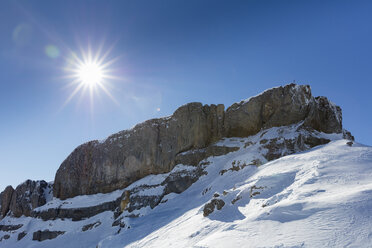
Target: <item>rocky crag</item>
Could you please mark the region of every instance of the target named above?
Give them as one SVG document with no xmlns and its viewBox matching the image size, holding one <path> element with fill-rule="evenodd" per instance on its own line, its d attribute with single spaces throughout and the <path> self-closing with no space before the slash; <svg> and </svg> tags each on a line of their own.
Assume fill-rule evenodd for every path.
<svg viewBox="0 0 372 248">
<path fill-rule="evenodd" d="M 56 173 L 53 192 L 55 197 L 63 199 L 85 194 L 106 193 L 127 186 L 137 180 L 151 174 L 167 173 L 173 169 L 180 154 L 188 150 L 205 148 L 224 137 L 245 137 L 256 134 L 262 129 L 278 126 L 285 126 L 303 121 L 303 127 L 327 133 L 342 133 L 342 116 L 340 107 L 336 106 L 324 97 L 313 97 L 309 86 L 291 84 L 286 86 L 272 89 L 248 100 L 233 104 L 225 111 L 223 105 L 203 105 L 199 103 L 189 103 L 176 110 L 172 116 L 165 118 L 153 119 L 137 125 L 133 129 L 120 132 L 109 137 L 104 141 L 92 141 L 82 145 L 75 149 L 62 164 Z"/>
<path fill-rule="evenodd" d="M 203 105 L 199 103 L 189 103 L 177 109 L 172 116 L 149 120 L 130 129 L 112 135 L 103 141 L 91 141 L 76 148 L 61 165 L 56 174 L 54 184 L 49 184 L 44 181 L 26 181 L 14 189 L 9 185 L 0 195 L 0 218 L 10 215 L 16 217 L 24 215 L 47 220 L 59 218 L 70 218 L 78 221 L 108 210 L 114 211 L 117 218 L 124 211 L 129 217 L 138 209 L 149 206 L 153 208 L 162 202 L 165 195 L 182 192 L 204 174 L 203 168 L 209 165 L 203 161 L 208 157 L 224 155 L 240 148 L 221 145 L 217 142 L 230 137 L 247 137 L 260 134 L 260 138 L 256 143 L 264 150 L 263 157 L 253 159 L 250 164 L 256 166 L 285 155 L 305 150 L 331 141 L 319 134 L 341 134 L 345 138 L 353 140 L 351 134 L 343 129 L 341 108 L 335 105 L 325 97 L 312 97 L 310 86 L 290 84 L 268 90 L 259 95 L 232 105 L 225 110 L 224 105 Z M 63 206 L 40 209 L 53 197 L 63 200 L 77 196 L 111 192 L 129 187 L 116 198 L 110 201 L 86 208 L 65 208 Z M 291 138 L 280 137 L 280 133 L 275 137 L 264 136 L 268 128 L 288 126 L 296 129 L 297 135 Z M 130 187 L 137 181 L 152 174 L 164 174 L 164 180 L 152 185 L 141 185 Z M 161 189 L 160 195 L 148 196 L 137 193 L 143 190 Z M 237 171 L 248 164 L 232 165 L 231 170 Z M 191 166 L 195 169 L 177 169 L 180 164 Z M 256 144 L 247 142 L 246 147 Z M 114 224 L 121 225 L 119 218 Z M 38 232 L 35 239 L 40 240 Z M 226 172 L 221 171 L 221 176 Z"/>
</svg>

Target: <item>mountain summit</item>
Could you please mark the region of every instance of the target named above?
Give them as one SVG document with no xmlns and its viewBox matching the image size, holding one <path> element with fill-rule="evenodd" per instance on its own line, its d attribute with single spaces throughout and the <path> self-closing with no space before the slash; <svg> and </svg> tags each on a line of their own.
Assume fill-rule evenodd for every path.
<svg viewBox="0 0 372 248">
<path fill-rule="evenodd" d="M 91 141 L 76 148 L 60 166 L 52 183 L 28 180 L 14 189 L 9 185 L 0 195 L 0 247 L 166 247 L 170 246 L 185 247 L 315 247 L 352 245 L 360 247 L 371 245 L 370 232 L 372 226 L 368 213 L 372 200 L 370 179 L 372 174 L 372 148 L 355 143 L 352 135 L 342 127 L 342 110 L 325 97 L 313 97 L 309 85 L 290 84 L 285 86 L 270 89 L 258 95 L 234 104 L 226 109 L 223 105 L 203 105 L 199 103 L 189 103 L 178 108 L 172 116 L 151 120 L 138 124 L 134 128 L 114 134 L 102 141 Z"/>
</svg>

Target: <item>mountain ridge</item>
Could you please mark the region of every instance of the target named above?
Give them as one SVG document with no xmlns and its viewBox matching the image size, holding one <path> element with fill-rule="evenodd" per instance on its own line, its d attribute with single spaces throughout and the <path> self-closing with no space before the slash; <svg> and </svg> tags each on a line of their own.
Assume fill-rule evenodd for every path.
<svg viewBox="0 0 372 248">
<path fill-rule="evenodd" d="M 173 199 L 189 194 L 205 180 L 211 180 L 211 187 L 197 188 L 201 196 L 189 196 L 197 202 L 190 205 L 196 207 L 200 204 L 198 213 L 211 220 L 224 213 L 228 219 L 232 215 L 226 210 L 235 204 L 250 203 L 245 201 L 258 195 L 264 196 L 267 185 L 254 185 L 242 195 L 222 180 L 233 175 L 239 176 L 234 182 L 243 183 L 244 175 L 250 177 L 245 171 L 254 171 L 264 165 L 289 155 L 310 150 L 318 146 L 346 139 L 343 144 L 348 147 L 355 146 L 353 135 L 342 127 L 342 110 L 325 97 L 312 97 L 310 86 L 291 84 L 267 90 L 256 96 L 232 105 L 225 110 L 223 105 L 203 105 L 199 103 L 189 103 L 178 108 L 172 116 L 145 121 L 128 130 L 119 132 L 102 141 L 90 141 L 76 148 L 62 164 L 56 174 L 56 179 L 54 183 L 27 180 L 15 189 L 8 187 L 0 195 L 0 242 L 7 242 L 15 247 L 40 245 L 45 240 L 52 240 L 58 248 L 61 244 L 58 240 L 66 242 L 69 237 L 91 237 L 91 241 L 84 239 L 87 244 L 79 243 L 80 247 L 87 247 L 94 242 L 106 247 L 107 239 L 117 239 L 116 235 L 122 233 L 126 237 L 132 233 L 131 229 L 165 206 Z M 85 233 L 96 233 L 99 229 L 104 233 L 94 238 Z M 130 236 L 130 240 L 138 240 L 144 237 L 136 232 L 135 236 Z M 76 228 L 72 230 L 61 224 L 66 221 Z M 261 206 L 275 205 L 271 199 Z M 299 176 L 294 173 L 282 176 L 286 178 Z M 213 184 L 213 180 L 222 181 L 222 185 Z M 211 193 L 213 187 L 224 189 Z M 52 228 L 46 229 L 46 222 Z"/>
<path fill-rule="evenodd" d="M 234 104 L 225 110 L 223 105 L 203 105 L 199 103 L 189 103 L 178 108 L 171 117 L 152 119 L 136 125 L 133 129 L 122 131 L 112 135 L 102 143 L 98 141 L 91 141 L 76 148 L 61 165 L 56 174 L 53 187 L 54 196 L 63 199 L 83 194 L 107 193 L 127 186 L 131 183 L 147 175 L 168 172 L 173 168 L 178 154 L 191 149 L 204 148 L 223 137 L 245 137 L 255 134 L 263 128 L 293 124 L 303 120 L 304 126 L 327 133 L 343 133 L 341 108 L 333 104 L 325 97 L 312 97 L 310 86 L 290 84 L 285 86 L 270 89 L 244 102 Z"/>
</svg>

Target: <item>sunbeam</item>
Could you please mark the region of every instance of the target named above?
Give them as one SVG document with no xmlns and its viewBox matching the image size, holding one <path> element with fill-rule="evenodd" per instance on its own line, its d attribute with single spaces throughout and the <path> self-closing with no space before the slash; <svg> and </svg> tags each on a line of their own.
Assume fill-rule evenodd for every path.
<svg viewBox="0 0 372 248">
<path fill-rule="evenodd" d="M 94 101 L 94 96 L 99 94 L 100 91 L 104 92 L 114 103 L 118 104 L 118 102 L 111 93 L 107 87 L 110 79 L 117 79 L 119 78 L 111 74 L 112 72 L 109 67 L 116 61 L 116 59 L 106 60 L 111 50 L 111 48 L 102 54 L 102 47 L 101 45 L 95 54 L 93 54 L 90 48 L 86 51 L 81 50 L 81 54 L 80 58 L 76 53 L 71 53 L 71 56 L 67 60 L 67 66 L 64 68 L 67 73 L 66 78 L 71 80 L 68 86 L 75 87 L 64 103 L 63 106 L 67 105 L 80 91 L 80 97 L 84 97 L 88 93 L 89 95 L 90 105 L 93 109 Z"/>
</svg>

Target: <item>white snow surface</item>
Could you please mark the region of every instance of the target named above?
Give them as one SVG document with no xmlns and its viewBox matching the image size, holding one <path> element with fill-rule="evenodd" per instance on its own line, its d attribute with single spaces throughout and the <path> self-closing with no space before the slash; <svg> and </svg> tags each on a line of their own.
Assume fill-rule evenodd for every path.
<svg viewBox="0 0 372 248">
<path fill-rule="evenodd" d="M 118 233 L 119 227 L 111 225 L 114 220 L 112 211 L 108 211 L 82 221 L 63 220 L 45 221 L 29 217 L 15 218 L 7 217 L 0 221 L 0 225 L 16 224 L 23 223 L 22 227 L 12 233 L 10 239 L 0 242 L 0 247 L 97 247 L 103 248 L 122 247 L 372 247 L 372 147 L 355 143 L 351 146 L 338 135 L 318 134 L 335 140 L 326 145 L 316 147 L 308 151 L 286 156 L 259 166 L 247 166 L 238 171 L 228 171 L 221 176 L 221 170 L 231 168 L 234 161 L 248 162 L 255 158 L 263 159 L 263 151 L 255 144 L 244 147 L 248 141 L 255 142 L 260 138 L 276 136 L 279 132 L 287 138 L 294 134 L 289 129 L 286 133 L 278 127 L 247 138 L 231 138 L 220 141 L 218 145 L 234 146 L 241 147 L 238 151 L 207 159 L 210 163 L 206 168 L 208 174 L 203 176 L 183 193 L 166 195 L 158 206 L 153 209 L 149 207 L 136 211 L 141 217 L 134 218 L 124 217 L 123 222 L 127 226 Z M 81 196 L 70 199 L 63 207 L 96 205 L 120 195 L 123 191 L 116 191 L 110 194 L 99 194 L 91 196 Z M 32 241 L 32 232 L 46 229 L 67 232 L 54 239 L 41 242 Z M 203 217 L 203 206 L 213 198 L 216 192 L 226 205 L 220 210 L 216 210 L 207 217 Z M 157 185 L 162 182 L 168 174 L 149 176 L 129 186 L 133 188 L 144 184 Z M 96 228 L 83 232 L 81 227 L 98 221 L 102 222 Z M 21 240 L 17 242 L 17 234 L 23 231 L 29 233 Z M 190 166 L 180 165 L 174 169 L 182 170 L 190 168 Z M 58 206 L 57 199 L 48 202 Z M 0 238 L 9 233 L 0 231 Z M 50 208 L 48 204 L 40 208 Z"/>
<path fill-rule="evenodd" d="M 57 198 L 54 197 L 44 205 L 35 209 L 35 211 L 41 212 L 47 210 L 51 208 L 81 208 L 99 205 L 101 203 L 109 202 L 114 201 L 122 195 L 123 191 L 124 190 L 117 190 L 110 193 L 104 194 L 101 193 L 92 195 L 82 195 L 71 198 L 65 200 L 61 200 Z"/>
<path fill-rule="evenodd" d="M 100 242 L 100 247 L 235 247 L 372 247 L 372 147 L 355 144 L 351 147 L 347 146 L 347 140 L 339 140 L 303 153 L 287 156 L 258 167 L 246 167 L 240 171 L 227 173 L 222 176 L 217 173 L 238 156 L 244 157 L 244 152 L 240 151 L 211 159 L 212 164 L 208 168 L 208 175 L 203 177 L 186 191 L 162 204 L 146 216 L 131 221 L 131 228 L 117 235 L 111 236 Z M 203 205 L 210 200 L 215 192 L 219 193 L 226 204 L 220 211 L 217 210 L 208 217 L 203 217 Z M 263 189 L 253 190 L 261 193 L 251 197 L 252 186 Z M 238 196 L 242 197 L 234 205 L 230 202 Z M 206 194 L 202 195 L 203 190 L 211 188 Z M 228 193 L 223 197 L 223 191 Z"/>
</svg>

